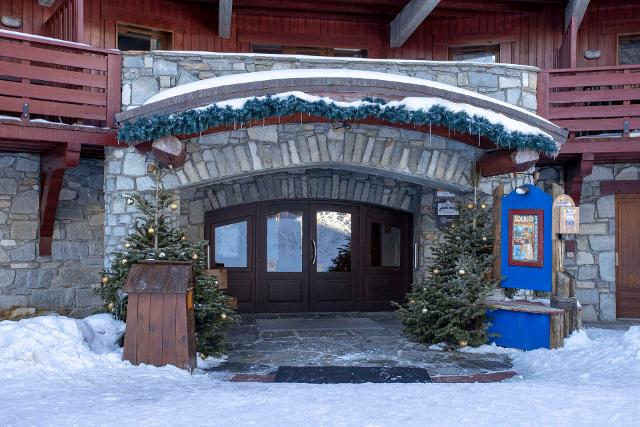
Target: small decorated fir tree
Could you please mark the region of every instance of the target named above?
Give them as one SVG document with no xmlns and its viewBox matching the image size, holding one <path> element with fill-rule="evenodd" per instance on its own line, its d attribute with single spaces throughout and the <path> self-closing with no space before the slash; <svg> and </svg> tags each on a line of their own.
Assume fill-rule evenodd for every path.
<svg viewBox="0 0 640 427">
<path fill-rule="evenodd" d="M 153 201 L 139 194 L 132 194 L 127 200 L 128 205 L 134 205 L 142 215 L 136 219 L 135 226 L 124 242 L 124 251 L 113 253 L 114 259 L 110 268 L 103 272 L 102 283 L 99 292 L 104 302 L 104 308 L 113 313 L 116 318 L 126 321 L 126 309 L 127 297 L 122 288 L 132 265 L 142 260 L 175 261 L 188 261 L 192 262 L 196 282 L 194 292 L 196 348 L 202 357 L 222 354 L 224 350 L 224 331 L 235 318 L 235 311 L 229 306 L 228 298 L 218 287 L 217 278 L 204 275 L 207 266 L 206 250 L 207 242 L 203 240 L 194 242 L 187 240 L 182 230 L 172 227 L 172 218 L 166 215 L 167 209 L 175 210 L 178 206 L 170 193 L 160 188 L 160 168 L 152 167 L 155 178 L 155 189 Z"/>
<path fill-rule="evenodd" d="M 435 249 L 435 255 L 430 277 L 426 278 L 422 283 L 415 285 L 407 297 L 409 301 L 404 305 L 399 305 L 399 314 L 407 332 L 415 335 L 420 342 L 431 343 L 447 343 L 460 346 L 484 344 L 487 340 L 486 308 L 484 301 L 497 282 L 488 278 L 494 259 L 492 252 L 492 215 L 487 204 L 474 202 L 460 207 L 460 215 L 444 233 L 444 243 Z"/>
</svg>

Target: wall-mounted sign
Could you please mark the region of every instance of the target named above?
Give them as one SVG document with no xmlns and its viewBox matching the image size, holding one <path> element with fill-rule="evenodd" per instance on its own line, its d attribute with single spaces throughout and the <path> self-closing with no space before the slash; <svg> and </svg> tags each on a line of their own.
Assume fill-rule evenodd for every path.
<svg viewBox="0 0 640 427">
<path fill-rule="evenodd" d="M 455 194 L 445 191 L 438 190 L 436 193 L 435 204 L 435 211 L 438 223 L 438 228 L 443 229 L 448 228 L 453 221 L 459 216 L 459 211 L 454 200 Z"/>
<path fill-rule="evenodd" d="M 543 264 L 543 239 L 544 217 L 543 209 L 510 209 L 509 214 L 509 265 L 520 266 L 541 267 Z"/>
<path fill-rule="evenodd" d="M 571 197 L 565 194 L 563 194 L 556 197 L 553 204 L 553 225 L 554 229 L 553 232 L 559 234 L 579 234 L 579 207 L 576 207 L 574 202 Z"/>
</svg>

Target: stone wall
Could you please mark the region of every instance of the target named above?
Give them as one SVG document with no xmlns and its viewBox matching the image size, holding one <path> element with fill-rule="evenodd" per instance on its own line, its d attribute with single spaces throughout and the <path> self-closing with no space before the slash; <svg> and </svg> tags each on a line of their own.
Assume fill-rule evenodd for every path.
<svg viewBox="0 0 640 427">
<path fill-rule="evenodd" d="M 0 312 L 5 312 L 15 307 L 27 307 L 53 310 L 74 315 L 83 315 L 93 310 L 101 301 L 94 295 L 92 287 L 98 283 L 103 257 L 103 221 L 104 217 L 103 184 L 103 161 L 93 159 L 82 159 L 80 165 L 66 173 L 56 218 L 51 257 L 38 256 L 39 200 L 40 188 L 39 159 L 37 155 L 23 154 L 0 154 Z"/>
<path fill-rule="evenodd" d="M 204 238 L 204 213 L 209 210 L 253 201 L 298 198 L 317 198 L 366 202 L 415 213 L 416 240 L 421 246 L 425 265 L 439 236 L 433 215 L 433 188 L 447 186 L 461 192 L 469 191 L 473 162 L 482 151 L 474 147 L 433 135 L 381 126 L 355 125 L 348 129 L 333 129 L 329 123 L 271 125 L 218 133 L 187 141 L 187 160 L 184 165 L 166 173 L 162 183 L 166 189 L 174 189 L 180 204 L 179 222 L 191 239 Z M 126 204 L 124 194 L 134 191 L 149 192 L 153 183 L 145 168 L 147 156 L 130 149 L 108 149 L 106 153 L 105 191 L 106 213 L 105 265 L 109 264 L 109 254 L 122 248 L 122 239 L 126 235 L 136 213 L 134 208 Z M 431 210 L 422 207 L 424 203 L 431 203 Z M 431 219 L 424 219 L 423 215 L 431 215 Z"/>
<path fill-rule="evenodd" d="M 122 101 L 124 110 L 141 105 L 150 97 L 168 88 L 199 80 L 226 75 L 258 71 L 305 68 L 329 68 L 334 69 L 345 68 L 405 75 L 439 82 L 481 93 L 536 112 L 537 67 L 506 64 L 485 64 L 445 61 L 419 61 L 377 60 L 348 58 L 308 57 L 279 55 L 226 54 L 222 53 L 154 51 L 155 52 L 123 52 L 122 87 Z"/>
<path fill-rule="evenodd" d="M 615 195 L 602 195 L 600 191 L 601 182 L 611 180 L 636 180 L 640 178 L 640 164 L 604 164 L 594 166 L 592 173 L 584 179 L 580 207 L 580 233 L 577 237 L 577 247 L 574 259 L 568 259 L 566 268 L 577 278 L 577 287 L 576 294 L 584 308 L 584 315 L 586 321 L 614 321 L 616 317 L 616 308 L 615 235 L 616 231 L 615 204 Z"/>
</svg>

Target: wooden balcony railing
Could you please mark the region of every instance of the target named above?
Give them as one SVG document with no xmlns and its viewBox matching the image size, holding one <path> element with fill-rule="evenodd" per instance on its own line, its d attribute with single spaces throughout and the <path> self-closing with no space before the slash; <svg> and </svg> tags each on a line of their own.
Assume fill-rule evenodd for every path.
<svg viewBox="0 0 640 427">
<path fill-rule="evenodd" d="M 78 42 L 84 42 L 84 13 L 83 0 L 58 0 L 54 3 L 52 12 L 49 17 L 43 24 L 43 34 L 46 36 L 67 41 Z"/>
<path fill-rule="evenodd" d="M 566 128 L 576 136 L 593 136 L 618 133 L 623 136 L 631 131 L 640 129 L 640 65 L 574 68 L 542 70 L 538 90 L 538 114 L 559 125 Z"/>
<path fill-rule="evenodd" d="M 120 109 L 120 83 L 121 57 L 118 51 L 93 48 L 87 45 L 0 30 L 0 115 L 19 118 L 24 126 L 33 123 L 33 118 L 61 124 L 103 127 L 114 128 L 114 116 Z"/>
</svg>

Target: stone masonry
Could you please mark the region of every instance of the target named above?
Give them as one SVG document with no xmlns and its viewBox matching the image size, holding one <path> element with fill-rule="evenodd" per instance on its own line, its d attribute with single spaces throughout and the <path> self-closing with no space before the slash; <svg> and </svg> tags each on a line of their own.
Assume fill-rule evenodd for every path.
<svg viewBox="0 0 640 427">
<path fill-rule="evenodd" d="M 380 60 L 349 58 L 339 58 L 235 54 L 218 53 L 154 51 L 155 52 L 123 52 L 122 85 L 122 95 L 123 111 L 143 104 L 150 97 L 170 87 L 209 78 L 240 73 L 286 69 L 311 68 L 327 68 L 334 69 L 345 68 L 405 75 L 439 82 L 485 94 L 494 98 L 536 112 L 537 67 L 506 64 L 486 64 L 446 61 Z"/>
<path fill-rule="evenodd" d="M 103 184 L 103 160 L 82 159 L 80 165 L 66 173 L 57 212 L 51 257 L 38 256 L 39 202 L 40 188 L 39 159 L 37 155 L 23 154 L 0 154 L 0 314 L 15 307 L 25 307 L 62 312 L 80 316 L 93 311 L 101 302 L 94 294 L 93 287 L 98 284 L 103 256 L 103 221 L 104 217 Z"/>
</svg>

